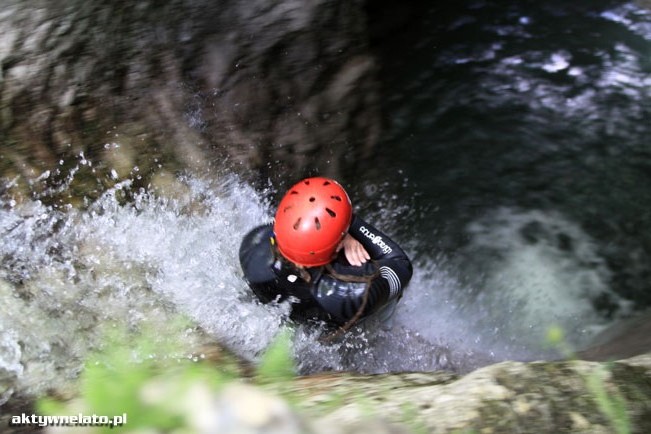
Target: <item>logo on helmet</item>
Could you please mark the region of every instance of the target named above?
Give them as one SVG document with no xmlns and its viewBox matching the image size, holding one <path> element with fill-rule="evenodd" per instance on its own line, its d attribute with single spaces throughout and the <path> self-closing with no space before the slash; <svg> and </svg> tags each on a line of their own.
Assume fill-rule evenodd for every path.
<svg viewBox="0 0 651 434">
<path fill-rule="evenodd" d="M 392 252 L 392 248 L 383 241 L 381 236 L 378 236 L 369 231 L 365 226 L 361 226 L 359 230 L 366 237 L 372 240 L 373 244 L 377 245 L 381 248 L 383 253 L 387 254 Z"/>
</svg>

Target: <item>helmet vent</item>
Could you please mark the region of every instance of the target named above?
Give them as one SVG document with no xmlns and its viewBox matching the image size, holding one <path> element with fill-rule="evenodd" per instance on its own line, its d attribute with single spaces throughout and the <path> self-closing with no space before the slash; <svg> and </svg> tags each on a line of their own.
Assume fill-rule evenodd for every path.
<svg viewBox="0 0 651 434">
<path fill-rule="evenodd" d="M 320 230 L 321 228 L 321 224 L 318 218 L 319 217 L 315 217 L 314 222 L 315 220 L 315 225 L 317 230 Z"/>
<path fill-rule="evenodd" d="M 337 195 L 333 195 L 332 194 L 331 199 L 333 199 L 340 202 L 342 201 L 341 197 Z"/>
<path fill-rule="evenodd" d="M 312 197 L 309 198 L 310 203 L 311 202 L 313 202 L 317 199 L 316 198 L 312 196 Z"/>
<path fill-rule="evenodd" d="M 330 182 L 329 181 L 325 181 L 323 184 L 323 186 L 331 185 L 330 184 Z"/>
<path fill-rule="evenodd" d="M 295 195 L 299 194 L 297 191 L 293 190 L 290 192 L 290 194 Z"/>
<path fill-rule="evenodd" d="M 283 212 L 287 212 L 289 210 L 294 206 L 291 205 L 283 208 Z"/>
<path fill-rule="evenodd" d="M 293 226 L 294 230 L 298 230 L 301 220 L 300 216 L 296 221 Z"/>
<path fill-rule="evenodd" d="M 332 210 L 329 208 L 325 208 L 326 212 L 332 217 L 336 217 L 336 212 Z"/>
</svg>

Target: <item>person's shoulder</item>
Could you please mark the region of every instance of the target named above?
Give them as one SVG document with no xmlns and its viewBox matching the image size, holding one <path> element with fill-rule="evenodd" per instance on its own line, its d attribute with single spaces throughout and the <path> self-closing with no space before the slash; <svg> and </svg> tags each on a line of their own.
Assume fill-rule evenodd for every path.
<svg viewBox="0 0 651 434">
<path fill-rule="evenodd" d="M 273 235 L 272 223 L 260 225 L 250 230 L 244 237 L 242 243 L 243 244 L 246 242 L 258 244 L 264 241 Z"/>
<path fill-rule="evenodd" d="M 253 229 L 245 235 L 240 245 L 239 254 L 240 263 L 245 276 L 250 282 L 259 282 L 273 279 L 274 275 L 271 269 L 274 260 L 270 240 L 273 235 L 272 224 L 264 224 Z"/>
<path fill-rule="evenodd" d="M 271 237 L 273 236 L 272 224 L 264 224 L 251 229 L 243 238 L 240 245 L 239 253 L 240 259 L 262 248 L 266 250 L 270 250 Z"/>
</svg>

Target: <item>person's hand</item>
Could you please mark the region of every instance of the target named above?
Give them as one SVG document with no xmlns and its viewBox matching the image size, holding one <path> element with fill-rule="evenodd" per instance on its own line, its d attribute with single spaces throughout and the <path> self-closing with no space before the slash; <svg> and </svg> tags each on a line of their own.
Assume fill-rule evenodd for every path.
<svg viewBox="0 0 651 434">
<path fill-rule="evenodd" d="M 358 241 L 349 234 L 347 233 L 337 248 L 337 252 L 344 248 L 344 253 L 349 263 L 354 266 L 360 266 L 364 263 L 370 260 L 370 255 L 359 241 Z"/>
</svg>

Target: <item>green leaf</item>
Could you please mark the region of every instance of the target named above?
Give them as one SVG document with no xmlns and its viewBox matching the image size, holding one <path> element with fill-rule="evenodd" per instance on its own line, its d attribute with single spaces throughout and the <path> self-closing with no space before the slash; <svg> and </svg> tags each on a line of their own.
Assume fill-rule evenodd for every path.
<svg viewBox="0 0 651 434">
<path fill-rule="evenodd" d="M 262 357 L 256 372 L 258 381 L 263 382 L 285 381 L 291 379 L 295 376 L 295 365 L 293 357 L 291 344 L 292 334 L 287 328 L 279 333 Z"/>
</svg>

